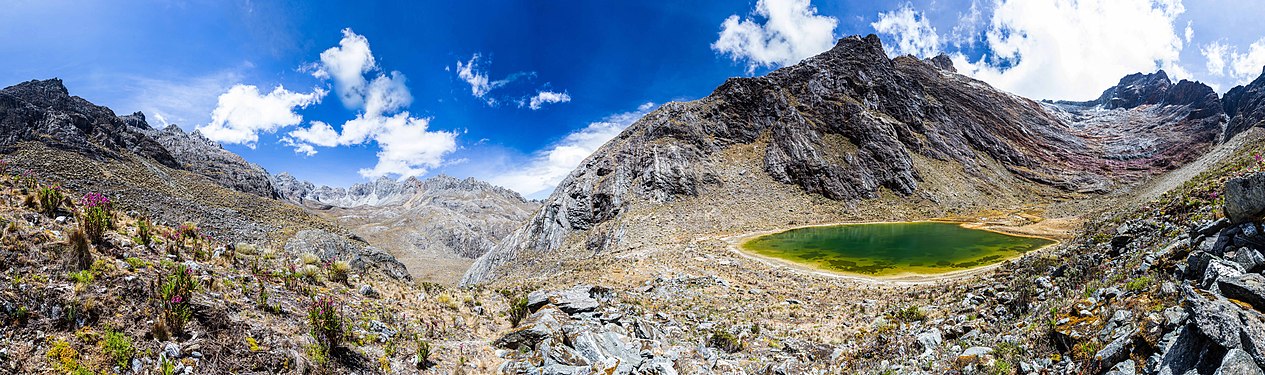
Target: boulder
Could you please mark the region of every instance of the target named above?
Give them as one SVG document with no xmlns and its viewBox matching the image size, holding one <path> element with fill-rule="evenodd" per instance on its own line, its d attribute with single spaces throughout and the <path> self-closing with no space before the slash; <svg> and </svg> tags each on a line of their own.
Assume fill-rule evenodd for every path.
<svg viewBox="0 0 1265 375">
<path fill-rule="evenodd" d="M 937 328 L 932 328 L 931 330 L 917 335 L 916 340 L 920 347 L 922 347 L 923 351 L 922 355 L 927 356 L 933 354 L 936 349 L 942 344 L 942 338 L 941 331 Z"/>
<path fill-rule="evenodd" d="M 1118 363 L 1105 373 L 1105 375 L 1136 375 L 1136 364 L 1133 360 L 1129 359 L 1125 359 L 1124 361 Z"/>
<path fill-rule="evenodd" d="M 1109 343 L 1096 353 L 1093 359 L 1094 367 L 1098 369 L 1105 369 L 1128 359 L 1131 350 L 1134 337 L 1137 332 L 1136 330 L 1128 334 L 1120 336 Z"/>
<path fill-rule="evenodd" d="M 1225 184 L 1225 201 L 1224 212 L 1226 217 L 1234 224 L 1253 222 L 1265 215 L 1265 173 L 1259 172 L 1250 175 L 1231 179 Z"/>
<path fill-rule="evenodd" d="M 1201 280 L 1203 277 L 1208 264 L 1213 258 L 1210 254 L 1204 251 L 1195 251 L 1187 256 L 1187 266 L 1184 275 L 1186 279 L 1197 280 Z"/>
<path fill-rule="evenodd" d="M 1163 346 L 1156 372 L 1162 375 L 1176 375 L 1192 373 L 1203 374 L 1211 373 L 1220 366 L 1221 359 L 1224 355 L 1225 350 L 1213 344 L 1192 325 L 1187 325 L 1182 327 L 1172 341 Z"/>
<path fill-rule="evenodd" d="M 1213 375 L 1265 375 L 1265 373 L 1257 365 L 1249 354 L 1242 350 L 1238 349 L 1231 349 L 1225 356 L 1220 366 Z"/>
<path fill-rule="evenodd" d="M 1199 334 L 1206 337 L 1221 348 L 1228 349 L 1241 347 L 1240 333 L 1243 327 L 1241 321 L 1237 319 L 1239 308 L 1227 300 L 1219 296 L 1206 297 L 1188 286 L 1183 287 L 1188 312 L 1194 327 Z"/>
<path fill-rule="evenodd" d="M 1218 285 L 1217 280 L 1236 277 L 1244 273 L 1242 266 L 1237 263 L 1218 258 L 1213 258 L 1208 264 L 1201 279 L 1199 284 L 1201 288 L 1215 292 Z"/>
<path fill-rule="evenodd" d="M 1235 252 L 1234 261 L 1240 264 L 1246 272 L 1255 273 L 1265 270 L 1265 255 L 1262 255 L 1261 252 L 1255 249 L 1246 247 L 1241 247 Z"/>
<path fill-rule="evenodd" d="M 1218 282 L 1220 292 L 1226 297 L 1244 302 L 1254 307 L 1259 311 L 1265 311 L 1265 277 L 1260 274 L 1244 274 L 1235 277 L 1221 278 Z"/>
</svg>

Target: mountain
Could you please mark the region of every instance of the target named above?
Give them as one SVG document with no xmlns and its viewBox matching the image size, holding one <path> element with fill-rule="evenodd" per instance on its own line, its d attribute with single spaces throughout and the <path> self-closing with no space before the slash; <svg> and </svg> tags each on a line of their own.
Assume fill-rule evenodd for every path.
<svg viewBox="0 0 1265 375">
<path fill-rule="evenodd" d="M 1047 110 L 1061 119 L 1079 136 L 1091 142 L 1096 154 L 1114 161 L 1119 173 L 1131 170 L 1167 170 L 1188 162 L 1222 139 L 1223 114 L 1221 102 L 1214 90 L 1201 83 L 1184 80 L 1172 84 L 1164 70 L 1149 74 L 1135 73 L 1122 78 L 1117 85 L 1107 89 L 1098 99 L 1086 102 L 1047 102 Z"/>
<path fill-rule="evenodd" d="M 123 209 L 173 227 L 186 222 L 193 223 L 218 240 L 230 243 L 270 243 L 279 248 L 302 246 L 301 251 L 315 253 L 327 260 L 339 259 L 348 261 L 361 269 L 372 268 L 396 277 L 410 277 L 403 265 L 386 253 L 369 246 L 335 223 L 272 197 L 277 196 L 265 170 L 221 148 L 197 133 L 187 134 L 172 125 L 161 131 L 150 127 L 142 113 L 118 117 L 109 109 L 70 95 L 60 79 L 26 81 L 0 91 L 0 148 L 12 173 L 28 171 L 43 184 L 58 184 L 78 194 L 96 192 L 106 194 Z"/>
<path fill-rule="evenodd" d="M 272 177 L 274 182 L 284 199 L 313 208 L 313 212 L 334 220 L 371 244 L 390 250 L 417 278 L 447 284 L 455 284 L 474 259 L 485 253 L 529 218 L 539 207 L 539 203 L 523 199 L 518 193 L 471 178 L 461 179 L 441 175 L 421 180 L 411 177 L 400 181 L 383 178 L 345 188 L 317 187 L 310 182 L 300 181 L 285 172 Z"/>
<path fill-rule="evenodd" d="M 787 224 L 934 217 L 1061 200 L 1081 194 L 1103 194 L 1174 168 L 1203 153 L 1220 134 L 1220 107 L 1211 88 L 1187 81 L 1172 85 L 1164 74 L 1130 76 L 1093 103 L 1039 103 L 1001 91 L 954 72 L 946 59 L 888 58 L 876 36 L 842 38 L 831 50 L 760 77 L 729 79 L 706 98 L 686 103 L 669 103 L 639 120 L 588 158 L 560 184 L 533 219 L 475 263 L 462 280 L 468 284 L 498 281 L 508 276 L 533 277 L 556 274 L 561 264 L 597 259 L 604 254 L 672 242 L 686 242 L 699 236 L 781 227 Z M 1142 121 L 1115 121 L 1145 112 Z"/>
</svg>

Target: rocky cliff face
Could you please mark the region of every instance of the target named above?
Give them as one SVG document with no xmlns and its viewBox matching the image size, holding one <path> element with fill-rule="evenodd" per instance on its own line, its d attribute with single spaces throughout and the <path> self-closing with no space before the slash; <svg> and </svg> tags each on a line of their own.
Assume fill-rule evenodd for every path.
<svg viewBox="0 0 1265 375">
<path fill-rule="evenodd" d="M 422 180 L 411 178 L 398 181 L 384 178 L 346 188 L 332 188 L 298 180 L 289 174 L 281 173 L 272 178 L 284 198 L 296 203 L 317 208 L 316 212 L 335 220 L 378 248 L 390 249 L 416 277 L 443 283 L 455 283 L 473 260 L 486 252 L 524 223 L 539 207 L 539 203 L 527 201 L 515 192 L 471 178 L 459 179 L 443 175 Z"/>
<path fill-rule="evenodd" d="M 1252 127 L 1260 126 L 1265 118 L 1265 70 L 1262 75 L 1247 85 L 1234 87 L 1226 93 L 1222 101 L 1225 114 L 1229 118 L 1223 139 L 1228 140 Z"/>
<path fill-rule="evenodd" d="M 143 117 L 119 118 L 108 108 L 95 105 L 79 97 L 70 95 L 60 79 L 32 80 L 0 90 L 0 148 L 11 150 L 16 143 L 26 141 L 38 141 L 59 149 L 70 150 L 95 159 L 118 158 L 120 152 L 128 151 L 151 158 L 161 164 L 172 168 L 180 166 L 174 156 L 154 139 L 137 130 L 136 119 L 143 123 Z"/>
<path fill-rule="evenodd" d="M 876 36 L 842 38 L 832 50 L 761 77 L 729 79 L 706 98 L 686 103 L 670 103 L 642 118 L 592 155 L 563 182 L 531 221 L 474 264 L 463 279 L 465 283 L 487 282 L 506 275 L 506 265 L 549 267 L 545 264 L 630 246 L 626 212 L 640 210 L 653 217 L 652 207 L 704 196 L 741 195 L 743 189 L 773 189 L 777 186 L 749 181 L 767 179 L 796 187 L 808 195 L 825 197 L 845 211 L 861 202 L 888 196 L 906 197 L 898 205 L 923 199 L 943 208 L 960 202 L 981 203 L 961 194 L 973 189 L 995 198 L 1025 195 L 1016 187 L 1036 185 L 1071 192 L 1100 192 L 1110 190 L 1115 181 L 1128 181 L 1173 167 L 1206 147 L 1205 135 L 1194 135 L 1171 139 L 1140 123 L 1116 132 L 1143 132 L 1167 143 L 1154 146 L 1195 152 L 1133 153 L 1089 135 L 1095 130 L 1070 122 L 1066 112 L 991 88 L 987 84 L 953 73 L 945 59 L 922 61 L 907 56 L 889 60 Z M 1163 74 L 1130 76 L 1140 84 L 1108 89 L 1108 106 L 1150 105 L 1170 117 L 1165 121 L 1186 121 L 1188 128 L 1201 130 L 1220 121 L 1203 110 L 1217 112 L 1201 88 L 1188 83 L 1171 84 Z M 694 207 L 724 217 L 745 210 L 783 211 L 777 202 L 757 202 L 738 207 L 722 200 L 719 207 Z M 755 166 L 763 175 L 745 169 L 731 174 L 723 171 L 735 164 Z M 724 231 L 725 221 L 718 219 L 714 230 Z M 937 187 L 950 186 L 948 194 L 937 194 Z M 856 217 L 882 217 L 863 213 Z"/>
<path fill-rule="evenodd" d="M 161 131 L 154 132 L 152 136 L 178 160 L 182 168 L 205 176 L 228 188 L 268 198 L 275 198 L 279 197 L 271 182 L 270 174 L 259 165 L 248 162 L 240 156 L 224 149 L 217 143 L 207 138 L 197 131 L 186 133 L 177 125 L 169 125 Z M 140 115 L 140 121 L 144 121 L 143 115 L 138 113 L 132 116 Z"/>
<path fill-rule="evenodd" d="M 265 171 L 257 165 L 248 162 L 197 133 L 185 134 L 179 127 L 171 126 L 161 131 L 151 128 L 143 114 L 139 112 L 124 116 L 117 116 L 108 108 L 95 105 L 77 96 L 70 96 L 60 79 L 33 80 L 0 90 L 0 147 L 9 148 L 21 141 L 37 141 L 56 148 L 73 151 L 97 160 L 108 158 L 116 159 L 125 151 L 144 156 L 168 167 L 188 170 L 203 175 L 228 188 L 265 197 L 276 197 Z"/>
</svg>

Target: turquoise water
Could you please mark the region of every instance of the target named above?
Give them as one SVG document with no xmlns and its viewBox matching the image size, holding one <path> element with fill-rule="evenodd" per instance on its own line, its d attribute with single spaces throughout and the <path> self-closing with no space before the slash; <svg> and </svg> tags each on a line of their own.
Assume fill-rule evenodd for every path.
<svg viewBox="0 0 1265 375">
<path fill-rule="evenodd" d="M 753 239 L 742 244 L 743 249 L 760 255 L 777 258 L 826 270 L 872 276 L 886 276 L 908 274 L 932 275 L 978 267 L 1002 261 L 1053 243 L 1046 239 L 1008 235 L 989 231 L 964 228 L 957 224 L 932 222 L 914 222 L 910 223 L 877 223 L 798 228 Z"/>
</svg>

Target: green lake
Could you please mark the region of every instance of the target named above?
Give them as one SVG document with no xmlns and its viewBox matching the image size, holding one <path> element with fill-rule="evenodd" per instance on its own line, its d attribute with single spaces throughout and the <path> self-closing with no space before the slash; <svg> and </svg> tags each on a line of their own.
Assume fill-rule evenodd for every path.
<svg viewBox="0 0 1265 375">
<path fill-rule="evenodd" d="M 740 245 L 747 251 L 764 256 L 781 259 L 825 270 L 871 276 L 889 276 L 911 274 L 932 275 L 973 268 L 1006 260 L 1053 243 L 1046 239 L 1008 235 L 990 231 L 963 228 L 958 224 L 934 222 L 912 222 L 908 223 L 871 223 L 799 228 L 755 238 Z"/>
</svg>

